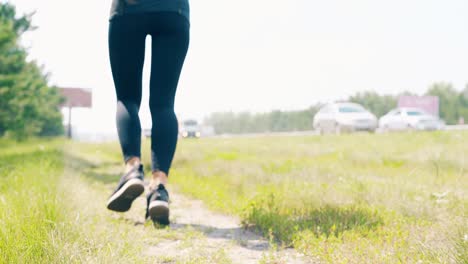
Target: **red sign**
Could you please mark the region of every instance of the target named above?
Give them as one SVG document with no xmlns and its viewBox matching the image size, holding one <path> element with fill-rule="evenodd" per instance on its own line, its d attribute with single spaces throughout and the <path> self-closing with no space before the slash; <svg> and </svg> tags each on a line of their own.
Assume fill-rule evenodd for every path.
<svg viewBox="0 0 468 264">
<path fill-rule="evenodd" d="M 62 107 L 92 107 L 92 93 L 90 90 L 78 88 L 60 88 L 61 94 L 66 98 L 66 102 L 63 103 Z"/>
<path fill-rule="evenodd" d="M 439 116 L 439 98 L 436 96 L 400 96 L 398 100 L 398 107 L 407 107 L 418 108 L 423 110 L 426 112 L 435 116 Z"/>
</svg>

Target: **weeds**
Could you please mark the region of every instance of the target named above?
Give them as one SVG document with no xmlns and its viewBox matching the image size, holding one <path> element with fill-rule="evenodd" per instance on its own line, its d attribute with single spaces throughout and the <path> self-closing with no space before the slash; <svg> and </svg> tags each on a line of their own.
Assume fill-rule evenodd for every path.
<svg viewBox="0 0 468 264">
<path fill-rule="evenodd" d="M 170 180 L 182 191 L 203 200 L 212 208 L 241 216 L 244 224 L 255 228 L 267 236 L 271 233 L 277 243 L 296 248 L 305 254 L 317 256 L 328 263 L 415 263 L 454 262 L 457 255 L 458 263 L 466 257 L 466 243 L 456 238 L 455 226 L 459 226 L 466 221 L 466 193 L 468 178 L 466 174 L 466 152 L 468 140 L 468 132 L 438 132 L 434 133 L 402 133 L 375 135 L 357 134 L 339 136 L 218 139 L 180 142 Z M 267 257 L 265 261 L 275 262 Z M 446 193 L 443 198 L 436 196 Z"/>
<path fill-rule="evenodd" d="M 209 207 L 240 216 L 246 226 L 256 229 L 270 239 L 272 247 L 293 247 L 305 254 L 329 263 L 466 263 L 467 259 L 466 200 L 467 181 L 466 166 L 467 132 L 405 133 L 374 135 L 358 134 L 338 136 L 218 139 L 182 140 L 179 145 L 169 180 L 181 191 L 203 200 Z M 58 195 L 64 195 L 58 182 L 63 169 L 63 154 L 60 150 L 61 141 L 18 145 L 0 141 L 2 148 L 0 155 L 0 262 L 102 262 L 123 260 L 140 261 L 136 247 L 112 243 L 115 237 L 109 229 L 127 230 L 128 223 L 96 213 L 101 208 L 90 201 L 104 200 L 107 187 L 115 182 L 120 171 L 120 152 L 117 144 L 72 144 L 74 156 L 67 157 L 71 169 L 81 174 L 64 182 L 74 186 L 73 197 L 88 196 L 87 200 L 73 205 L 83 209 L 87 203 L 93 205 L 77 214 L 65 204 L 74 202 L 72 198 L 60 199 Z M 226 252 L 220 251 L 215 254 L 207 253 L 186 261 L 196 263 L 227 261 Z M 261 260 L 266 263 L 282 263 L 272 251 Z M 149 142 L 145 142 L 143 160 L 149 169 Z M 165 229 L 154 231 L 165 237 L 178 236 Z M 57 248 L 68 248 L 61 255 L 57 254 Z M 150 227 L 145 225 L 137 232 L 145 232 Z M 87 232 L 80 233 L 85 224 L 89 226 Z"/>
<path fill-rule="evenodd" d="M 63 162 L 61 152 L 55 149 L 39 150 L 35 147 L 19 146 L 25 150 L 21 153 L 10 154 L 6 151 L 0 155 L 0 198 L 0 263 L 49 263 L 57 261 L 54 249 L 54 238 L 49 235 L 63 219 L 62 206 L 56 193 L 57 179 L 61 174 L 63 169 Z"/>
</svg>

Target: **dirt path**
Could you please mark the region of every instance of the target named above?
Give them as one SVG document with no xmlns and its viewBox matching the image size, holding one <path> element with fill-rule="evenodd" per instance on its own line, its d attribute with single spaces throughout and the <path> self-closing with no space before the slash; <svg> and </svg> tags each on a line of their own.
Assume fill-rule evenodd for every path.
<svg viewBox="0 0 468 264">
<path fill-rule="evenodd" d="M 148 247 L 143 249 L 143 254 L 165 263 L 237 263 L 241 264 L 258 263 L 319 263 L 311 260 L 291 249 L 273 249 L 268 240 L 257 234 L 242 227 L 239 220 L 235 217 L 221 214 L 210 210 L 205 207 L 202 201 L 189 198 L 170 190 L 171 200 L 171 226 L 165 230 L 170 230 L 171 235 L 165 234 L 165 238 L 155 243 L 149 243 Z M 122 215 L 127 221 L 132 222 L 136 225 L 144 225 L 144 219 L 141 213 L 145 210 L 145 199 L 141 196 L 135 202 L 130 212 Z"/>
<path fill-rule="evenodd" d="M 117 163 L 80 160 L 75 157 L 67 157 L 74 161 L 67 164 L 75 164 L 67 169 L 67 174 L 76 176 L 68 177 L 64 186 L 70 194 L 69 200 L 74 204 L 74 208 L 83 208 L 75 213 L 89 220 L 88 226 L 93 226 L 93 234 L 88 234 L 88 241 L 94 233 L 97 240 L 96 244 L 114 243 L 119 244 L 132 243 L 132 249 L 137 251 L 136 256 L 141 255 L 146 263 L 304 263 L 319 263 L 290 249 L 280 249 L 272 248 L 268 240 L 253 232 L 242 228 L 239 219 L 211 211 L 205 207 L 202 201 L 191 199 L 176 192 L 169 187 L 171 198 L 171 225 L 167 228 L 156 228 L 149 222 L 145 222 L 144 215 L 146 203 L 144 196 L 139 197 L 134 203 L 130 211 L 123 214 L 110 212 L 105 209 L 105 204 L 107 197 L 115 185 L 112 175 L 117 175 L 121 168 Z"/>
<path fill-rule="evenodd" d="M 201 201 L 190 199 L 179 194 L 173 193 L 172 198 L 173 202 L 171 206 L 172 218 L 171 229 L 176 230 L 183 228 L 190 227 L 195 229 L 203 234 L 199 241 L 203 244 L 205 248 L 214 252 L 223 249 L 228 259 L 234 263 L 258 263 L 262 260 L 266 262 L 285 263 L 311 263 L 310 261 L 306 261 L 305 257 L 291 249 L 277 250 L 271 249 L 268 241 L 259 235 L 245 229 L 239 224 L 240 221 L 234 217 L 220 214 L 209 210 L 205 207 Z M 173 241 L 165 245 L 167 250 L 161 251 L 158 246 L 149 248 L 146 253 L 150 255 L 168 254 L 168 252 L 179 256 L 181 252 L 176 251 L 178 241 Z"/>
</svg>

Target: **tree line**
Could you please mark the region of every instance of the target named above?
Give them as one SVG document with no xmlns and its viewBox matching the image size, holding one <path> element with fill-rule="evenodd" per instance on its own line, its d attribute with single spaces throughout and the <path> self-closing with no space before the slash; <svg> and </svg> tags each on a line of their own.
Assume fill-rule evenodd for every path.
<svg viewBox="0 0 468 264">
<path fill-rule="evenodd" d="M 230 133 L 249 133 L 272 132 L 295 131 L 303 131 L 311 129 L 312 118 L 318 110 L 318 105 L 314 105 L 305 110 L 293 111 L 284 111 L 276 110 L 266 113 L 257 113 L 253 114 L 249 112 L 234 113 L 232 112 L 223 112 L 213 113 L 204 120 L 204 124 L 213 126 L 217 134 Z"/>
<path fill-rule="evenodd" d="M 0 137 L 5 136 L 11 137 L 17 139 L 23 139 L 32 136 L 51 136 L 63 134 L 62 117 L 59 107 L 63 100 L 57 87 L 49 87 L 47 76 L 36 62 L 27 60 L 27 50 L 20 45 L 20 39 L 23 34 L 34 29 L 31 22 L 31 14 L 27 15 L 17 16 L 15 7 L 11 3 L 0 3 Z"/>
<path fill-rule="evenodd" d="M 257 113 L 243 112 L 239 113 L 229 112 L 218 112 L 210 114 L 204 121 L 205 125 L 213 126 L 217 134 L 230 133 L 248 133 L 271 132 L 301 131 L 312 130 L 312 123 L 313 117 L 323 104 L 319 103 L 313 105 L 306 109 L 294 111 L 284 111 L 276 110 L 264 113 Z M 439 96 L 439 104 L 440 117 L 448 124 L 457 124 L 462 118 L 468 123 L 468 83 L 463 91 L 457 91 L 450 83 L 440 82 L 430 86 L 424 95 Z M 368 109 L 378 117 L 382 116 L 397 106 L 398 97 L 402 95 L 416 95 L 410 92 L 406 92 L 395 95 L 381 95 L 374 91 L 366 91 L 357 93 L 341 101 L 348 101 L 358 103 L 362 105 Z"/>
</svg>

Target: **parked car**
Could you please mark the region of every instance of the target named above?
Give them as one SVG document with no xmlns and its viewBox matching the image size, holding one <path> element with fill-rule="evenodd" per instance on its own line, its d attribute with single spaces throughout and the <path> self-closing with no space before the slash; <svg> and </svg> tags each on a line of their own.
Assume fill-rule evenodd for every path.
<svg viewBox="0 0 468 264">
<path fill-rule="evenodd" d="M 344 103 L 333 103 L 323 106 L 314 117 L 313 124 L 314 129 L 321 133 L 333 132 L 335 133 L 359 131 L 367 131 L 374 132 L 377 127 L 377 120 L 376 116 L 362 106 L 355 103 L 346 102 Z"/>
<path fill-rule="evenodd" d="M 144 128 L 142 131 L 143 135 L 148 138 L 150 138 L 152 133 L 151 128 Z"/>
<path fill-rule="evenodd" d="M 392 110 L 383 116 L 379 120 L 379 128 L 383 131 L 413 130 L 441 130 L 444 126 L 444 122 L 437 117 L 427 113 L 421 109 L 415 108 L 397 108 Z"/>
<path fill-rule="evenodd" d="M 183 138 L 199 138 L 201 135 L 201 130 L 199 125 L 197 121 L 192 119 L 188 119 L 190 120 L 185 120 L 182 124 L 180 128 L 180 133 Z"/>
</svg>

